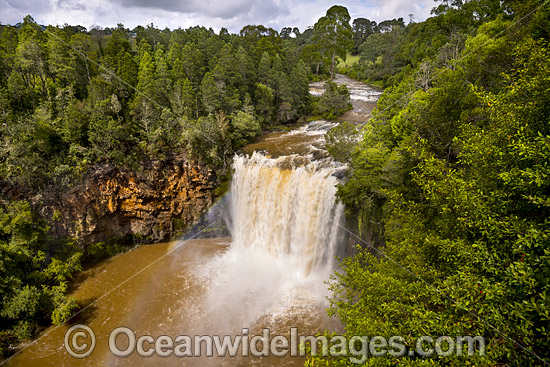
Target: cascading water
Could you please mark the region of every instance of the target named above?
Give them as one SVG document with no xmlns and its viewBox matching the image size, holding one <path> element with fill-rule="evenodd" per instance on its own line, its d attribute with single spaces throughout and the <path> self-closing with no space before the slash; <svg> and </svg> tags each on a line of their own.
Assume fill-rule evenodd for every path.
<svg viewBox="0 0 550 367">
<path fill-rule="evenodd" d="M 233 164 L 234 172 L 231 189 L 232 245 L 236 251 L 250 250 L 268 253 L 276 259 L 285 259 L 289 267 L 288 271 L 296 273 L 300 276 L 306 276 L 317 271 L 332 270 L 338 242 L 339 225 L 343 212 L 343 206 L 335 201 L 337 178 L 332 175 L 336 169 L 332 167 L 320 168 L 313 164 L 294 166 L 293 157 L 268 158 L 261 153 L 254 153 L 252 157 L 244 156 L 236 157 Z"/>
<path fill-rule="evenodd" d="M 294 155 L 270 158 L 262 153 L 255 152 L 250 156 L 246 155 L 236 156 L 233 165 L 233 175 L 230 192 L 230 224 L 232 239 L 231 248 L 212 263 L 217 272 L 213 278 L 208 268 L 208 294 L 207 299 L 208 313 L 223 315 L 223 320 L 214 320 L 212 326 L 230 333 L 241 327 L 259 328 L 270 327 L 273 331 L 288 332 L 288 327 L 280 324 L 277 320 L 292 320 L 296 325 L 319 324 L 319 317 L 326 306 L 327 287 L 324 283 L 333 269 L 338 247 L 341 242 L 339 227 L 345 208 L 335 200 L 337 179 L 333 174 L 343 168 L 323 161 L 310 162 L 306 155 Z"/>
<path fill-rule="evenodd" d="M 325 328 L 334 330 L 339 328 L 337 320 L 327 320 L 325 310 L 329 293 L 326 283 L 335 267 L 335 255 L 339 254 L 344 241 L 340 227 L 344 211 L 343 206 L 336 202 L 336 185 L 346 167 L 333 161 L 325 149 L 325 133 L 338 124 L 330 121 L 317 120 L 288 132 L 267 134 L 258 142 L 247 146 L 234 160 L 229 205 L 229 225 L 232 239 L 230 248 L 206 269 L 205 281 L 208 285 L 206 303 L 209 315 L 222 315 L 222 320 L 212 321 L 212 328 L 220 332 L 220 327 L 230 333 L 245 326 L 254 329 L 269 327 L 273 332 L 286 333 L 291 326 L 299 326 L 315 333 Z M 350 86 L 353 110 L 341 118 L 358 124 L 366 122 L 377 98 L 381 92 L 339 75 L 336 82 Z"/>
</svg>

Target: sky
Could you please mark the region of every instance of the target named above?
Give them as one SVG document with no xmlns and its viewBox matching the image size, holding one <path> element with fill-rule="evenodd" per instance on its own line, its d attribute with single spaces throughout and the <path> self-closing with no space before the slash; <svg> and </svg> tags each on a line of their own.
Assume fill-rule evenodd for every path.
<svg viewBox="0 0 550 367">
<path fill-rule="evenodd" d="M 357 0 L 336 2 L 331 0 L 159 0 L 0 0 L 0 24 L 15 24 L 21 21 L 26 14 L 30 14 L 39 24 L 50 25 L 79 25 L 89 28 L 96 25 L 103 27 L 113 27 L 120 23 L 131 29 L 138 25 L 147 25 L 152 23 L 159 28 L 185 28 L 197 25 L 211 27 L 218 32 L 221 27 L 227 28 L 232 33 L 237 33 L 246 25 L 253 24 L 271 27 L 277 30 L 287 26 L 297 27 L 302 31 L 311 26 L 333 5 L 345 5 L 353 19 L 361 17 L 379 22 L 383 20 L 403 17 L 405 22 L 409 22 L 409 14 L 414 14 L 414 21 L 421 21 L 429 17 L 431 9 L 437 4 L 432 0 Z"/>
</svg>

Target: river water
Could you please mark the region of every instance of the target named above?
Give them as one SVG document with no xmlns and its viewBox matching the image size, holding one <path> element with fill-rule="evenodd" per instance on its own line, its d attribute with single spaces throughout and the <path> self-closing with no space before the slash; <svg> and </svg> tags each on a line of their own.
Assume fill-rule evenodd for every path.
<svg viewBox="0 0 550 367">
<path fill-rule="evenodd" d="M 250 335 L 260 335 L 263 328 L 269 328 L 272 335 L 290 336 L 290 328 L 296 327 L 300 335 L 313 335 L 324 330 L 341 331 L 340 323 L 326 315 L 328 290 L 325 282 L 336 266 L 334 257 L 345 252 L 343 238 L 340 228 L 344 210 L 335 200 L 337 178 L 345 168 L 330 158 L 324 149 L 324 134 L 339 122 L 315 121 L 289 131 L 265 134 L 257 143 L 248 145 L 234 160 L 232 182 L 226 201 L 228 205 L 226 216 L 232 238 L 196 239 L 140 247 L 113 257 L 82 272 L 72 284 L 73 294 L 83 305 L 92 304 L 66 325 L 49 328 L 7 363 L 11 366 L 130 366 L 141 365 L 160 366 L 187 365 L 191 366 L 220 365 L 296 366 L 303 365 L 304 357 L 215 357 L 175 357 L 141 357 L 135 352 L 127 358 L 114 357 L 109 349 L 109 335 L 115 328 L 123 326 L 133 330 L 137 336 L 150 335 L 157 339 L 161 334 L 175 337 L 179 335 L 243 335 L 243 328 L 248 328 Z M 381 92 L 374 88 L 338 75 L 335 82 L 346 84 L 350 90 L 353 108 L 338 120 L 361 124 L 368 120 Z M 74 324 L 85 324 L 95 332 L 96 349 L 85 359 L 76 359 L 68 354 L 64 346 L 65 333 Z M 311 84 L 311 94 L 322 93 L 322 83 Z M 123 337 L 117 344 L 124 350 L 125 342 Z"/>
</svg>

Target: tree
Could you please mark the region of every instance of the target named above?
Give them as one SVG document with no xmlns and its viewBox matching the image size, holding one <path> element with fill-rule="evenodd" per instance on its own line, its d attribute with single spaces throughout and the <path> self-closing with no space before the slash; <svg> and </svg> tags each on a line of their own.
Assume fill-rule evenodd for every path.
<svg viewBox="0 0 550 367">
<path fill-rule="evenodd" d="M 286 40 L 290 39 L 290 35 L 292 34 L 292 28 L 290 27 L 283 27 L 280 32 L 280 36 L 281 38 Z"/>
<path fill-rule="evenodd" d="M 274 94 L 272 89 L 264 84 L 260 83 L 257 83 L 255 91 L 254 96 L 256 103 L 256 111 L 261 122 L 262 126 L 270 126 L 272 122 L 273 118 L 274 110 Z"/>
<path fill-rule="evenodd" d="M 331 64 L 330 80 L 332 80 L 334 75 L 334 68 L 337 56 L 345 61 L 347 52 L 353 47 L 352 30 L 349 22 L 351 18 L 346 7 L 335 5 L 329 9 L 324 17 L 320 18 L 314 26 L 314 41 L 319 44 L 323 53 L 326 57 L 330 58 Z"/>
<path fill-rule="evenodd" d="M 172 92 L 172 96 L 170 100 L 172 109 L 177 116 L 184 116 L 188 118 L 194 117 L 198 119 L 198 114 L 194 92 L 190 81 L 186 77 L 183 81 L 179 80 L 176 82 Z"/>
<path fill-rule="evenodd" d="M 40 81 L 41 91 L 42 96 L 46 96 L 48 92 L 47 85 L 47 79 L 49 70 L 46 44 L 47 40 L 43 30 L 38 26 L 30 16 L 26 16 L 20 31 L 20 41 L 17 47 L 16 54 L 16 58 L 24 80 L 26 84 L 33 90 L 37 86 L 37 82 Z"/>
<path fill-rule="evenodd" d="M 144 130 L 146 138 L 150 140 L 156 124 L 160 115 L 157 98 L 162 92 L 157 89 L 157 83 L 160 81 L 157 78 L 154 62 L 149 52 L 144 51 L 141 58 L 139 66 L 137 88 L 138 92 L 132 105 L 132 113 L 138 124 Z M 117 122 L 112 121 L 106 126 L 110 127 Z"/>
<path fill-rule="evenodd" d="M 0 83 L 4 84 L 5 80 L 9 77 L 11 71 L 14 65 L 16 52 L 18 41 L 17 28 L 10 26 L 3 26 L 0 32 Z"/>
<path fill-rule="evenodd" d="M 69 44 L 70 38 L 70 34 L 65 30 L 54 27 L 48 27 L 48 31 L 54 36 L 48 38 L 47 47 L 48 45 L 49 66 L 49 70 L 51 73 L 58 86 L 62 88 L 67 87 L 70 81 L 76 79 L 76 73 L 73 67 Z"/>
<path fill-rule="evenodd" d="M 356 126 L 348 122 L 343 122 L 327 132 L 325 136 L 326 142 L 326 147 L 331 156 L 337 160 L 344 163 L 350 163 L 352 156 L 352 154 L 360 139 L 360 135 Z"/>
<path fill-rule="evenodd" d="M 214 72 L 214 77 L 218 80 L 223 80 L 226 85 L 233 86 L 237 86 L 242 83 L 240 70 L 237 64 L 237 61 L 235 57 L 235 54 L 232 50 L 230 45 L 225 45 L 221 50 L 217 61 L 216 70 L 218 70 Z"/>
<path fill-rule="evenodd" d="M 202 102 L 205 109 L 209 114 L 212 114 L 220 109 L 222 104 L 222 91 L 218 87 L 211 72 L 205 73 L 205 75 L 201 83 L 201 88 Z"/>
<path fill-rule="evenodd" d="M 166 58 L 163 50 L 160 46 L 155 53 L 155 69 L 156 73 L 155 88 L 156 92 L 155 96 L 155 100 L 163 106 L 168 107 L 169 105 L 169 97 L 172 91 L 172 86 L 171 71 L 166 61 Z"/>
<path fill-rule="evenodd" d="M 273 88 L 274 84 L 275 84 L 273 75 L 272 74 L 271 61 L 271 57 L 267 52 L 263 52 L 262 57 L 258 66 L 258 82 L 262 83 L 269 86 Z"/>
<path fill-rule="evenodd" d="M 238 111 L 230 117 L 231 121 L 230 139 L 233 147 L 237 149 L 243 146 L 250 141 L 261 134 L 261 129 L 260 125 L 253 115 L 249 113 L 242 111 Z"/>
<path fill-rule="evenodd" d="M 11 101 L 12 108 L 16 111 L 23 111 L 29 108 L 33 105 L 33 97 L 31 91 L 25 84 L 23 79 L 20 74 L 14 69 L 11 73 L 8 79 L 7 83 L 7 87 Z"/>
<path fill-rule="evenodd" d="M 310 44 L 303 47 L 301 52 L 300 59 L 305 63 L 309 65 L 312 71 L 317 75 L 319 75 L 320 67 L 323 63 L 323 57 L 320 51 L 319 45 L 315 44 Z"/>
<path fill-rule="evenodd" d="M 375 33 L 376 28 L 377 24 L 375 21 L 371 21 L 365 18 L 356 18 L 353 22 L 353 31 L 354 51 L 356 55 L 359 48 L 371 34 Z"/>
<path fill-rule="evenodd" d="M 196 122 L 192 122 L 184 131 L 183 138 L 186 150 L 191 156 L 215 167 L 219 167 L 223 165 L 225 161 L 225 157 L 220 154 L 220 150 L 223 150 L 224 143 L 221 134 L 220 128 L 212 115 L 206 117 L 202 116 Z"/>
<path fill-rule="evenodd" d="M 149 97 L 153 97 L 156 91 L 155 86 L 156 75 L 155 74 L 155 67 L 153 59 L 149 53 L 145 51 L 140 59 L 138 75 L 138 81 L 137 88 L 139 92 Z"/>
<path fill-rule="evenodd" d="M 70 41 L 70 52 L 72 57 L 71 61 L 77 77 L 76 82 L 75 94 L 77 97 L 82 99 L 86 97 L 87 93 L 87 87 L 91 80 L 93 71 L 90 65 L 88 58 L 91 48 L 91 38 L 86 34 L 78 32 L 72 35 Z"/>
<path fill-rule="evenodd" d="M 186 75 L 191 82 L 194 88 L 198 88 L 199 87 L 204 76 L 204 72 L 205 68 L 204 64 L 203 55 L 197 47 L 195 43 L 191 42 L 186 44 L 183 48 L 182 53 L 181 62 Z"/>
<path fill-rule="evenodd" d="M 119 61 L 122 60 L 123 56 L 126 52 L 131 53 L 131 47 L 128 39 L 127 34 L 123 27 L 118 27 L 112 34 L 108 41 L 104 51 L 103 58 L 105 63 L 105 67 L 109 68 L 114 71 L 118 70 L 119 65 Z"/>
<path fill-rule="evenodd" d="M 297 27 L 291 28 L 293 27 L 285 27 L 281 29 L 280 34 L 280 38 L 286 40 L 288 40 L 292 38 L 291 34 L 292 35 L 293 33 L 295 38 L 296 37 L 300 35 L 300 32 L 298 28 Z"/>
<path fill-rule="evenodd" d="M 76 272 L 81 270 L 80 262 L 81 252 L 69 242 L 55 240 L 49 236 L 45 220 L 39 218 L 26 201 L 15 201 L 0 205 L 0 321 L 2 327 L 0 334 L 0 356 L 7 357 L 12 345 L 20 340 L 34 337 L 40 326 L 45 326 L 53 319 L 62 323 L 80 307 L 74 298 L 67 298 L 66 293 L 67 289 L 66 282 Z"/>
<path fill-rule="evenodd" d="M 405 28 L 405 24 L 404 23 L 403 18 L 397 18 L 399 19 L 386 20 L 379 23 L 376 28 L 377 31 L 383 33 L 389 32 L 393 30 L 398 27 L 401 28 Z"/>
<path fill-rule="evenodd" d="M 289 79 L 291 91 L 293 95 L 293 105 L 297 110 L 299 114 L 305 113 L 308 107 L 309 98 L 310 96 L 309 92 L 308 79 L 309 71 L 308 73 L 308 68 L 301 59 L 297 64 L 292 70 L 291 75 Z"/>
<path fill-rule="evenodd" d="M 324 91 L 322 95 L 314 105 L 314 114 L 322 116 L 323 118 L 331 120 L 341 115 L 347 110 L 351 109 L 350 98 L 350 93 L 345 85 L 338 86 L 335 82 L 327 81 L 324 87 Z"/>
<path fill-rule="evenodd" d="M 241 95 L 243 95 L 253 87 L 256 77 L 256 71 L 253 63 L 250 57 L 244 48 L 240 46 L 237 51 L 235 57 L 241 80 L 244 84 L 241 89 L 246 89 L 246 91 L 241 91 Z"/>
<path fill-rule="evenodd" d="M 133 96 L 135 92 L 134 88 L 136 88 L 138 84 L 139 74 L 139 68 L 136 62 L 130 53 L 126 52 L 123 57 L 119 63 L 119 67 L 116 74 L 123 82 L 120 86 L 120 96 L 125 103 Z M 142 79 L 144 76 L 142 73 Z"/>
</svg>

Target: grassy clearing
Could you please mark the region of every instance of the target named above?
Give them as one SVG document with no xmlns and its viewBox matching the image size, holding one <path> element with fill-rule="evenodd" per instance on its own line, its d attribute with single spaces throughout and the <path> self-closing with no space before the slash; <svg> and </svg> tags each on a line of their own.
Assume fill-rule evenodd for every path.
<svg viewBox="0 0 550 367">
<path fill-rule="evenodd" d="M 346 61 L 340 61 L 337 66 L 337 68 L 341 69 L 342 68 L 346 68 L 350 67 L 359 62 L 360 55 L 353 56 L 349 52 L 346 57 Z"/>
</svg>

